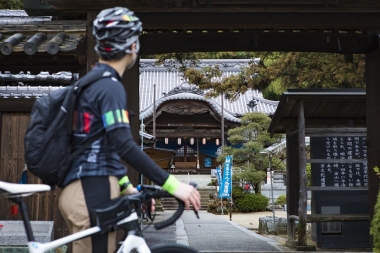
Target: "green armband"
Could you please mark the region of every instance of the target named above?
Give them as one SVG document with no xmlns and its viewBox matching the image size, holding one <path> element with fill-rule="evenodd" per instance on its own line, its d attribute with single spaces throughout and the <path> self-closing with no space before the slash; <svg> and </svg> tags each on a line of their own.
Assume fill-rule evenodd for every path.
<svg viewBox="0 0 380 253">
<path fill-rule="evenodd" d="M 128 176 L 125 176 L 119 180 L 120 192 L 122 194 L 124 194 L 127 188 L 132 187 L 133 187 L 132 183 L 129 180 Z"/>
<path fill-rule="evenodd" d="M 169 175 L 169 176 L 166 181 L 162 187 L 165 190 L 169 193 L 173 195 L 174 193 L 178 188 L 180 184 L 180 181 L 173 176 L 174 175 Z"/>
</svg>

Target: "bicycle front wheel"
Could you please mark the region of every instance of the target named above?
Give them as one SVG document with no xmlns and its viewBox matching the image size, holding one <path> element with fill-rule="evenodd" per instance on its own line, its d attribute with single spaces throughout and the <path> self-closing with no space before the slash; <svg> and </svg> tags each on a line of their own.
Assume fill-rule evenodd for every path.
<svg viewBox="0 0 380 253">
<path fill-rule="evenodd" d="M 150 248 L 151 252 L 152 253 L 199 253 L 197 250 L 186 245 L 178 244 L 161 244 L 157 245 L 154 245 L 154 246 Z"/>
</svg>

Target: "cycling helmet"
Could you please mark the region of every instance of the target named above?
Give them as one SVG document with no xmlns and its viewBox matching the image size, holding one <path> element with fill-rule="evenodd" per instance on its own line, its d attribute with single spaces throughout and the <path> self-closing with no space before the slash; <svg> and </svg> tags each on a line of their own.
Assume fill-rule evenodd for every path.
<svg viewBox="0 0 380 253">
<path fill-rule="evenodd" d="M 138 53 L 140 45 L 139 44 L 138 38 L 142 31 L 142 24 L 137 16 L 135 16 L 133 12 L 126 8 L 122 7 L 116 7 L 107 9 L 101 11 L 93 22 L 93 28 L 92 32 L 97 42 L 95 48 L 96 51 L 102 59 L 109 60 L 114 60 L 121 59 L 124 55 L 133 53 L 131 49 L 131 44 L 136 43 L 136 48 L 135 52 Z"/>
</svg>

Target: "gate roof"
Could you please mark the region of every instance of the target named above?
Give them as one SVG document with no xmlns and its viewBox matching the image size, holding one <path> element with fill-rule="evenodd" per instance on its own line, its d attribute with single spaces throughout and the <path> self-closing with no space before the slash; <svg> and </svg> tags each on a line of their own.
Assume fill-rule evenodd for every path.
<svg viewBox="0 0 380 253">
<path fill-rule="evenodd" d="M 276 111 L 269 126 L 268 131 L 272 135 L 275 133 L 286 133 L 287 128 L 291 131 L 298 129 L 298 105 L 301 100 L 304 105 L 305 128 L 322 128 L 345 127 L 366 127 L 366 114 L 367 110 L 365 89 L 288 89 L 288 91 L 283 93 Z"/>
</svg>

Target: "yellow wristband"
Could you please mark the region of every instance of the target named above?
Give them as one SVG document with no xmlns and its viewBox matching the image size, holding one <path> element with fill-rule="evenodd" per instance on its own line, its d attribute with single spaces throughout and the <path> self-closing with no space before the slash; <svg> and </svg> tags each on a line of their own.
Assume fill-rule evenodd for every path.
<svg viewBox="0 0 380 253">
<path fill-rule="evenodd" d="M 124 176 L 123 178 L 119 180 L 120 192 L 122 194 L 124 194 L 127 188 L 132 187 L 133 187 L 132 183 L 129 180 L 128 176 Z"/>
<path fill-rule="evenodd" d="M 162 187 L 165 190 L 169 193 L 173 195 L 174 193 L 178 188 L 180 184 L 180 181 L 173 176 L 174 175 L 169 175 L 169 176 L 166 181 Z"/>
</svg>

